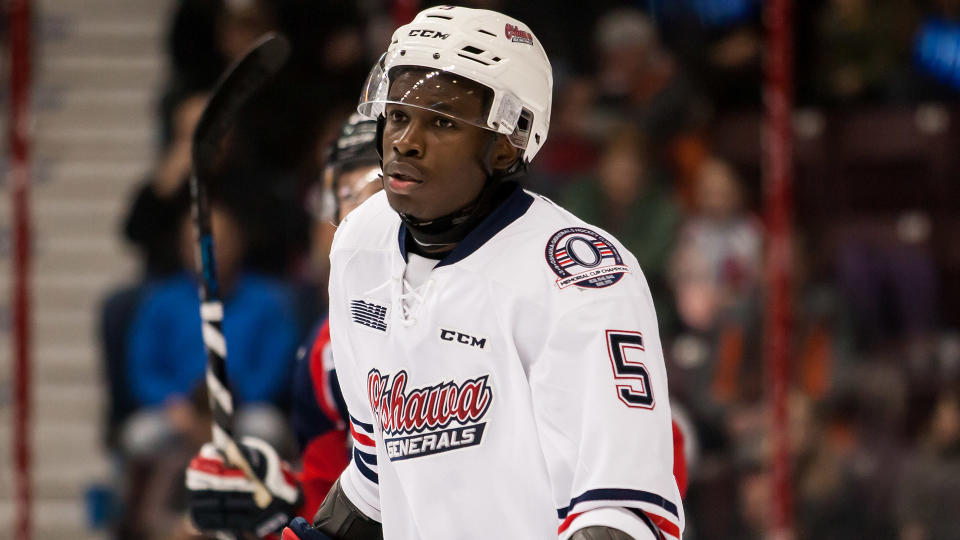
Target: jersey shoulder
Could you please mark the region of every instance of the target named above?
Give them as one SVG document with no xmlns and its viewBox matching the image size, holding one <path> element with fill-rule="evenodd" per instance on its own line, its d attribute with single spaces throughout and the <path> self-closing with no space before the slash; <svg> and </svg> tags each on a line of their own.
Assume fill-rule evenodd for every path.
<svg viewBox="0 0 960 540">
<path fill-rule="evenodd" d="M 567 292 L 577 290 L 594 292 L 589 297 L 594 298 L 608 294 L 623 294 L 633 281 L 646 286 L 640 268 L 634 256 L 611 234 L 582 220 L 544 196 L 528 191 L 533 200 L 524 216 L 515 223 L 511 231 L 498 239 L 496 249 L 491 251 L 494 257 L 507 257 L 503 264 L 486 266 L 497 269 L 497 281 L 509 280 L 518 284 L 518 288 L 543 294 L 547 288 L 553 295 L 572 296 Z M 580 300 L 589 301 L 582 295 L 576 295 Z"/>
<path fill-rule="evenodd" d="M 379 249 L 396 246 L 397 242 L 396 236 L 399 218 L 395 211 L 390 207 L 384 192 L 380 191 L 369 198 L 352 211 L 342 220 L 335 233 L 331 253 L 340 250 Z"/>
</svg>

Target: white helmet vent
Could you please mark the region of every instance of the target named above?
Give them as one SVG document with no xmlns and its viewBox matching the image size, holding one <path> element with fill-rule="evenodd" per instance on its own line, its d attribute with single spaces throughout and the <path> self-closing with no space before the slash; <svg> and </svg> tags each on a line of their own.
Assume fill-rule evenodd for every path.
<svg viewBox="0 0 960 540">
<path fill-rule="evenodd" d="M 473 45 L 467 45 L 462 48 L 458 54 L 459 57 L 474 61 L 486 66 L 500 62 L 501 58 L 497 56 L 488 59 L 482 55 L 488 54 L 488 52 Z"/>
<path fill-rule="evenodd" d="M 490 63 L 475 57 L 462 54 L 458 54 L 458 56 L 478 63 L 489 67 Z"/>
<path fill-rule="evenodd" d="M 426 18 L 435 18 L 447 20 L 452 20 L 452 17 L 448 16 L 433 14 L 431 14 L 426 16 Z"/>
<path fill-rule="evenodd" d="M 480 33 L 488 35 L 493 37 L 497 37 L 497 34 L 494 33 L 490 31 L 480 28 L 476 30 Z"/>
</svg>

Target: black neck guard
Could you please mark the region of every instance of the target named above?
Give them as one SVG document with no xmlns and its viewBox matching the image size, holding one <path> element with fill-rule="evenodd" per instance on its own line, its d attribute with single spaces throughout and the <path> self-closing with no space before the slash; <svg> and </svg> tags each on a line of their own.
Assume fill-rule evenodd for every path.
<svg viewBox="0 0 960 540">
<path fill-rule="evenodd" d="M 490 179 L 487 183 L 476 200 L 465 207 L 452 213 L 430 220 L 421 220 L 406 213 L 399 213 L 400 218 L 410 233 L 415 245 L 411 251 L 427 254 L 445 253 L 451 250 L 502 202 L 514 189 L 516 182 Z"/>
</svg>

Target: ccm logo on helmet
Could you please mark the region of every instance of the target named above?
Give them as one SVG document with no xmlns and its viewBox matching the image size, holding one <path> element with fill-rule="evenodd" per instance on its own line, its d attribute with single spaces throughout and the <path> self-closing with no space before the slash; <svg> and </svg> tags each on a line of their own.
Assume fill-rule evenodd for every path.
<svg viewBox="0 0 960 540">
<path fill-rule="evenodd" d="M 425 29 L 411 29 L 408 34 L 410 36 L 419 36 L 427 38 L 437 38 L 443 40 L 447 39 L 449 37 L 449 33 L 445 34 L 438 31 L 431 30 Z"/>
<path fill-rule="evenodd" d="M 505 26 L 505 36 L 513 42 L 520 42 L 532 45 L 533 43 L 533 39 L 531 34 L 521 29 L 514 25 L 507 23 Z"/>
</svg>

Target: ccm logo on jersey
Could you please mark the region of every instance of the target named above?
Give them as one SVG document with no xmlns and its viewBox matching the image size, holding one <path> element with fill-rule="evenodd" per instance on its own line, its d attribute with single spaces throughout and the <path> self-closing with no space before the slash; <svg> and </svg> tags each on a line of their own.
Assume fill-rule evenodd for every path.
<svg viewBox="0 0 960 540">
<path fill-rule="evenodd" d="M 595 231 L 586 228 L 575 227 L 560 230 L 551 237 L 546 246 L 545 255 L 547 263 L 557 276 L 556 283 L 560 290 L 573 285 L 583 288 L 604 288 L 614 284 L 631 271 L 624 263 L 614 244 Z"/>
<path fill-rule="evenodd" d="M 395 374 L 392 381 L 390 375 L 372 369 L 368 374 L 368 396 L 375 419 L 380 424 L 388 457 L 392 461 L 410 459 L 477 445 L 481 442 L 485 427 L 483 419 L 493 401 L 493 392 L 488 383 L 489 375 L 484 375 L 461 383 L 447 382 L 407 391 L 408 374 L 404 369 Z"/>
<path fill-rule="evenodd" d="M 431 30 L 425 29 L 411 29 L 408 34 L 410 36 L 419 36 L 427 38 L 437 38 L 443 40 L 447 39 L 449 36 L 449 34 L 445 34 L 438 31 Z"/>
<path fill-rule="evenodd" d="M 454 330 L 441 328 L 439 336 L 442 341 L 446 342 L 457 343 L 481 349 L 484 349 L 488 338 L 480 338 Z"/>
</svg>

